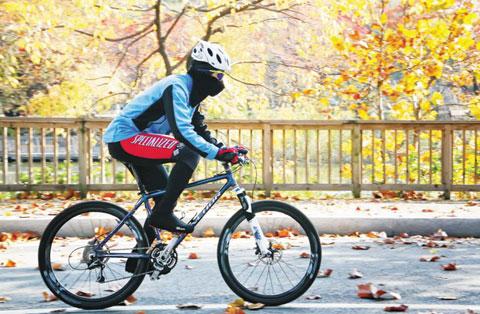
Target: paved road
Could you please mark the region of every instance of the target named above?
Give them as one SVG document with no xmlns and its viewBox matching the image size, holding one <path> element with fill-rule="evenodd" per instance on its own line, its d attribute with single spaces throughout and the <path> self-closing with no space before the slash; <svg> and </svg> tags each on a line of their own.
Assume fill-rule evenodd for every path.
<svg viewBox="0 0 480 314">
<path fill-rule="evenodd" d="M 408 313 L 465 313 L 467 309 L 473 309 L 480 313 L 480 240 L 456 240 L 451 248 L 425 249 L 415 244 L 394 246 L 377 243 L 372 239 L 338 238 L 333 240 L 334 244 L 324 245 L 322 268 L 332 268 L 334 273 L 328 278 L 318 278 L 309 291 L 295 302 L 284 306 L 261 309 L 261 313 L 384 313 L 383 308 L 390 303 L 403 303 L 409 305 Z M 149 313 L 223 313 L 227 304 L 236 298 L 223 281 L 217 267 L 215 254 L 216 238 L 196 239 L 186 243 L 179 251 L 180 262 L 173 271 L 159 281 L 150 281 L 147 277 L 135 295 L 139 300 L 132 305 L 112 308 L 97 312 L 91 311 L 87 313 L 135 313 L 142 311 Z M 47 313 L 56 309 L 64 309 L 69 313 L 77 313 L 84 312 L 65 305 L 60 301 L 45 303 L 41 292 L 47 290 L 35 268 L 38 241 L 30 241 L 16 244 L 0 254 L 0 261 L 11 258 L 18 262 L 16 268 L 0 268 L 0 296 L 11 297 L 10 301 L 0 304 L 0 313 Z M 370 282 L 377 285 L 385 284 L 385 289 L 401 293 L 402 301 L 378 301 L 359 299 L 356 295 L 356 284 Z M 182 303 L 194 303 L 203 305 L 203 309 L 193 311 L 177 310 L 175 306 Z M 419 256 L 433 254 L 444 255 L 439 262 L 419 262 Z M 446 272 L 439 265 L 455 261 L 459 267 L 458 271 Z M 348 274 L 355 267 L 364 274 L 364 278 L 355 280 L 347 279 Z M 366 251 L 351 250 L 351 246 L 359 244 L 367 244 L 372 247 Z M 304 297 L 314 294 L 322 295 L 320 300 L 309 301 Z M 196 260 L 188 260 L 187 255 L 191 252 L 195 252 L 201 257 Z M 438 300 L 443 296 L 454 297 L 458 300 Z M 186 264 L 194 269 L 185 269 Z M 323 239 L 325 243 L 332 239 Z"/>
</svg>

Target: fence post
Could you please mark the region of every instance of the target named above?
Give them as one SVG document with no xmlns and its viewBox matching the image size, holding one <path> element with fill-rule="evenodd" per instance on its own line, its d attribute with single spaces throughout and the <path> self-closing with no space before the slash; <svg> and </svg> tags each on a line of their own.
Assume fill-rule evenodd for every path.
<svg viewBox="0 0 480 314">
<path fill-rule="evenodd" d="M 87 153 L 86 148 L 87 150 L 86 143 L 86 122 L 84 116 L 80 121 L 78 132 L 78 154 L 77 152 L 78 157 L 79 171 L 79 185 L 80 197 L 85 198 L 87 194 Z"/>
<path fill-rule="evenodd" d="M 442 132 L 442 148 L 441 155 L 442 159 L 441 162 L 442 168 L 441 172 L 442 176 L 442 184 L 444 188 L 444 198 L 448 200 L 450 199 L 452 186 L 453 176 L 453 132 L 450 126 L 445 126 Z"/>
<path fill-rule="evenodd" d="M 361 134 L 360 125 L 354 124 L 352 131 L 352 163 L 351 167 L 352 175 L 352 193 L 354 198 L 360 198 L 361 190 Z"/>
<path fill-rule="evenodd" d="M 272 171 L 272 162 L 273 164 L 272 155 L 272 132 L 270 124 L 265 123 L 263 126 L 263 168 L 262 166 L 263 172 L 263 180 L 266 197 L 270 196 L 273 184 Z"/>
</svg>

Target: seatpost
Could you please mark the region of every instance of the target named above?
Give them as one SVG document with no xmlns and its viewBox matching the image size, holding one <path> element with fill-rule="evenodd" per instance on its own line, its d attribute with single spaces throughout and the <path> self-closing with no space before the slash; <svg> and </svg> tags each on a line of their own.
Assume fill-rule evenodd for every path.
<svg viewBox="0 0 480 314">
<path fill-rule="evenodd" d="M 223 162 L 222 164 L 225 170 L 226 172 L 227 170 L 227 172 L 231 170 L 231 168 L 230 163 L 226 162 Z"/>
</svg>

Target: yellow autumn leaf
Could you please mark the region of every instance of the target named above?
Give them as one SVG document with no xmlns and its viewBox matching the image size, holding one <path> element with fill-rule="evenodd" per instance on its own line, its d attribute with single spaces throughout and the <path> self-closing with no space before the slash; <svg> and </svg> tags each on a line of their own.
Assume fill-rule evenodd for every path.
<svg viewBox="0 0 480 314">
<path fill-rule="evenodd" d="M 367 111 L 363 109 L 359 109 L 358 112 L 358 116 L 363 120 L 369 120 L 370 118 L 370 117 Z"/>
<path fill-rule="evenodd" d="M 431 97 L 431 102 L 435 105 L 443 105 L 443 98 L 442 94 L 438 92 L 434 92 Z"/>
<path fill-rule="evenodd" d="M 458 45 L 464 50 L 466 50 L 468 49 L 475 44 L 475 41 L 468 35 L 467 35 L 460 37 L 457 41 Z"/>
<path fill-rule="evenodd" d="M 335 36 L 334 35 L 331 39 L 332 42 L 334 46 L 337 50 L 344 50 L 345 48 L 344 42 L 342 38 Z"/>
<path fill-rule="evenodd" d="M 388 17 L 386 13 L 383 13 L 381 16 L 380 20 L 382 24 L 386 24 L 387 20 L 388 22 Z"/>
<path fill-rule="evenodd" d="M 430 102 L 426 100 L 422 100 L 420 103 L 420 109 L 423 111 L 430 111 L 431 107 L 431 106 Z"/>
<path fill-rule="evenodd" d="M 293 101 L 294 101 L 299 98 L 302 94 L 301 92 L 294 92 L 290 94 L 291 97 Z"/>
<path fill-rule="evenodd" d="M 328 106 L 330 102 L 329 102 L 328 98 L 321 98 L 319 101 L 319 103 L 323 106 Z"/>
<path fill-rule="evenodd" d="M 37 52 L 33 52 L 31 56 L 30 57 L 31 60 L 33 64 L 37 64 L 36 65 L 40 63 L 41 61 L 41 57 Z"/>
<path fill-rule="evenodd" d="M 480 120 L 480 103 L 477 102 L 477 103 L 472 104 L 469 106 L 471 114 L 477 119 Z"/>
</svg>

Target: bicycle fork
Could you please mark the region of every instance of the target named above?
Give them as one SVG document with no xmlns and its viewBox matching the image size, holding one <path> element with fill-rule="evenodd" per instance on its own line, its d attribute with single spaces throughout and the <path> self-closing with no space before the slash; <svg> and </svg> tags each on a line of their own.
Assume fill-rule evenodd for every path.
<svg viewBox="0 0 480 314">
<path fill-rule="evenodd" d="M 264 256 L 268 256 L 271 252 L 269 249 L 270 247 L 270 243 L 264 234 L 259 223 L 257 218 L 253 212 L 251 198 L 246 194 L 245 189 L 237 185 L 233 190 L 236 194 L 241 204 L 253 235 L 254 235 L 257 246 L 263 257 Z"/>
</svg>

